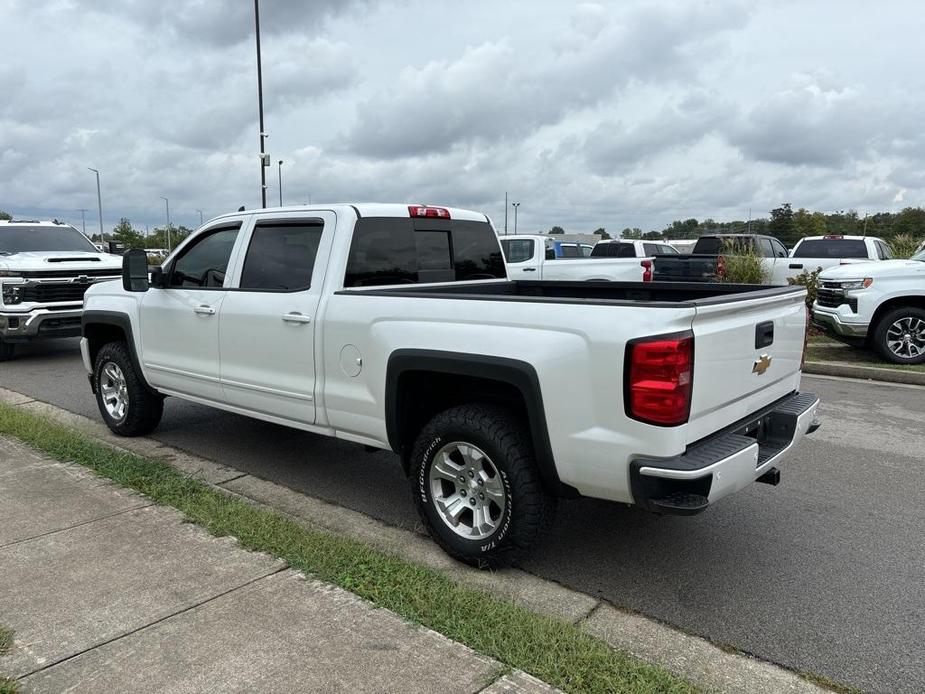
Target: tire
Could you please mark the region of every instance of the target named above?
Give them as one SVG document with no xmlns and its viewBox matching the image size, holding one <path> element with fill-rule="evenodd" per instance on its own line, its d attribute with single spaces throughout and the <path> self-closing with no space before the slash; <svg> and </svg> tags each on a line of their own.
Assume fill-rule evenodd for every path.
<svg viewBox="0 0 925 694">
<path fill-rule="evenodd" d="M 873 335 L 873 348 L 887 361 L 897 364 L 918 364 L 925 363 L 925 309 L 911 306 L 905 306 L 890 311 L 881 317 L 876 326 Z"/>
<path fill-rule="evenodd" d="M 552 523 L 557 499 L 544 490 L 525 428 L 510 410 L 490 404 L 468 404 L 449 409 L 435 416 L 419 434 L 413 447 L 410 469 L 412 494 L 420 516 L 431 537 L 452 557 L 480 568 L 498 568 L 510 565 L 527 554 Z M 444 517 L 456 511 L 456 530 Z"/>
<path fill-rule="evenodd" d="M 0 337 L 0 362 L 6 361 L 13 358 L 15 348 L 13 344 L 4 341 Z"/>
<path fill-rule="evenodd" d="M 151 391 L 140 374 L 136 372 L 126 344 L 122 342 L 111 342 L 104 345 L 97 354 L 94 366 L 93 383 L 99 410 L 107 426 L 117 435 L 130 437 L 146 435 L 155 429 L 161 420 L 163 409 L 163 396 Z M 120 410 L 119 403 L 125 405 Z"/>
</svg>

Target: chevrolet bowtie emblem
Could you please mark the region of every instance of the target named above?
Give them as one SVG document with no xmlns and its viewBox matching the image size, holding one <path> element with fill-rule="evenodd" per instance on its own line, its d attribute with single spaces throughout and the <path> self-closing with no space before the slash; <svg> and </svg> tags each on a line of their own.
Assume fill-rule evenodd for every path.
<svg viewBox="0 0 925 694">
<path fill-rule="evenodd" d="M 767 371 L 771 364 L 772 358 L 765 354 L 764 354 L 754 362 L 752 372 L 762 376 Z"/>
</svg>

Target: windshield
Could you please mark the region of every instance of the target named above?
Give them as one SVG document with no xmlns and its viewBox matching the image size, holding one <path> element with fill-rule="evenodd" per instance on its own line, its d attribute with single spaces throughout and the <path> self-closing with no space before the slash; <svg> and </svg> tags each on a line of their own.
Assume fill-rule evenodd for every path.
<svg viewBox="0 0 925 694">
<path fill-rule="evenodd" d="M 39 251 L 66 252 L 78 251 L 100 253 L 89 240 L 73 227 L 65 226 L 42 226 L 0 225 L 0 254 L 9 255 L 26 252 Z"/>
<path fill-rule="evenodd" d="M 912 258 L 909 259 L 913 260 L 925 262 L 925 250 L 922 251 L 910 257 Z"/>
</svg>

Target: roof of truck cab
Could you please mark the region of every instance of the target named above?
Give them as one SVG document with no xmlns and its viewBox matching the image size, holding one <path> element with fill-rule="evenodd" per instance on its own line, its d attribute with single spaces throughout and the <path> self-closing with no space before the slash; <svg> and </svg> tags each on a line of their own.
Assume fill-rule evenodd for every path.
<svg viewBox="0 0 925 694">
<path fill-rule="evenodd" d="M 421 206 L 440 207 L 449 211 L 450 218 L 458 220 L 487 222 L 488 218 L 484 213 L 463 209 L 434 204 L 412 203 L 351 203 L 317 204 L 276 207 L 256 208 L 240 211 L 233 211 L 216 217 L 209 221 L 219 220 L 226 217 L 235 217 L 243 215 L 304 212 L 341 211 L 345 212 L 352 211 L 360 217 L 389 217 L 410 218 L 409 206 Z"/>
<path fill-rule="evenodd" d="M 851 235 L 829 234 L 830 235 L 809 236 L 801 238 L 799 242 L 813 240 L 844 240 L 861 241 L 869 239 L 871 240 L 884 242 L 884 240 L 879 237 L 867 236 Z"/>
</svg>

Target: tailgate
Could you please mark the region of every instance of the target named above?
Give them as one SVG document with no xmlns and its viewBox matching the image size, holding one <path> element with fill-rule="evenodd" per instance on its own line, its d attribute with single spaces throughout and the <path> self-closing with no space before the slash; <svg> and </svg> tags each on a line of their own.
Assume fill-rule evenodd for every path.
<svg viewBox="0 0 925 694">
<path fill-rule="evenodd" d="M 691 410 L 688 428 L 688 443 L 696 441 L 745 417 L 799 388 L 806 319 L 803 289 L 796 289 L 750 299 L 732 297 L 698 303 L 692 325 L 695 351 Z"/>
<path fill-rule="evenodd" d="M 705 282 L 715 282 L 716 259 L 712 257 L 659 256 L 654 259 L 654 271 L 653 280 L 660 281 Z"/>
</svg>

